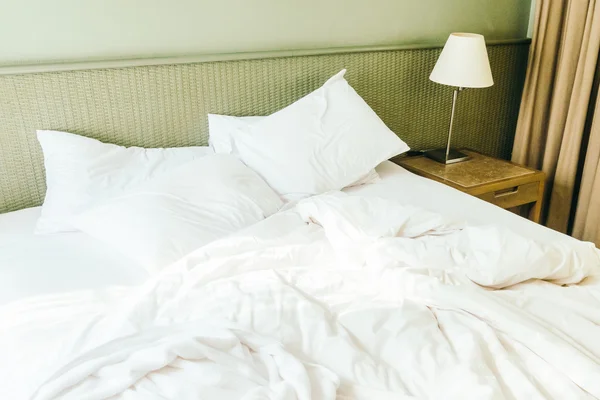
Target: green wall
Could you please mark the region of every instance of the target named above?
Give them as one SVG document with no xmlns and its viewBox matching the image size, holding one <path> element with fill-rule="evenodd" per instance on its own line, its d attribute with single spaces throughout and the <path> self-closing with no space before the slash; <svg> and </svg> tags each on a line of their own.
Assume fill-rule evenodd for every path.
<svg viewBox="0 0 600 400">
<path fill-rule="evenodd" d="M 527 37 L 531 0 L 211 0 L 0 0 L 0 65 L 37 62 L 189 55 L 207 53 L 222 53 L 374 45 L 443 42 L 451 31 L 470 31 L 484 34 L 488 40 L 522 38 Z"/>
</svg>

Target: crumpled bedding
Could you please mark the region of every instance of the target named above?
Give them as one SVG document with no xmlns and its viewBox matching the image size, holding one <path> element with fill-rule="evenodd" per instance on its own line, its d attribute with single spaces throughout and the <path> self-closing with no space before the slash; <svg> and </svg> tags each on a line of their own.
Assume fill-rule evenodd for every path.
<svg viewBox="0 0 600 400">
<path fill-rule="evenodd" d="M 404 398 L 461 399 L 600 399 L 600 256 L 592 244 L 571 240 L 543 244 L 497 227 L 472 227 L 395 201 L 332 192 L 301 201 L 292 209 L 275 215 L 251 227 L 195 251 L 137 289 L 117 288 L 40 297 L 14 302 L 0 308 L 0 399 L 400 399 Z"/>
</svg>

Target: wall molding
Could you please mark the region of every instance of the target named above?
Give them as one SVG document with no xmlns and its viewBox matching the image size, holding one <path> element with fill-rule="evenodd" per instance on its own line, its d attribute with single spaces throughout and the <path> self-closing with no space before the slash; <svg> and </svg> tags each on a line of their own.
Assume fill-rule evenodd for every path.
<svg viewBox="0 0 600 400">
<path fill-rule="evenodd" d="M 44 63 L 34 64 L 16 64 L 0 66 L 0 75 L 15 75 L 84 70 L 108 69 L 148 66 L 171 65 L 198 63 L 276 58 L 303 56 L 312 56 L 332 54 L 346 54 L 366 52 L 428 49 L 442 48 L 444 43 L 434 43 L 403 45 L 379 46 L 362 46 L 316 49 L 234 53 L 214 54 L 208 54 L 188 56 L 126 59 L 100 60 L 73 62 Z M 532 41 L 528 38 L 517 39 L 495 40 L 486 42 L 488 46 L 516 44 L 528 44 Z"/>
</svg>

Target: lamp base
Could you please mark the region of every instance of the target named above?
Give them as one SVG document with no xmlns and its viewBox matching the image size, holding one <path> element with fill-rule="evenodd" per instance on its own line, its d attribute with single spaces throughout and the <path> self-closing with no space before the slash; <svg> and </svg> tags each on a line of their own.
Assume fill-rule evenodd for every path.
<svg viewBox="0 0 600 400">
<path fill-rule="evenodd" d="M 424 154 L 425 156 L 438 162 L 444 164 L 451 164 L 461 162 L 469 159 L 471 157 L 459 151 L 454 149 L 450 149 L 447 160 L 446 157 L 446 149 L 436 149 L 434 150 L 425 151 Z"/>
</svg>

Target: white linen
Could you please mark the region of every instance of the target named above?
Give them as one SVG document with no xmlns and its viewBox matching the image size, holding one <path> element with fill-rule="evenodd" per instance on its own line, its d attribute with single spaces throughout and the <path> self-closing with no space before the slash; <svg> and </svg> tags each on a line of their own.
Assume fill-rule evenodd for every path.
<svg viewBox="0 0 600 400">
<path fill-rule="evenodd" d="M 235 136 L 238 130 L 247 131 L 251 130 L 251 126 L 263 120 L 265 116 L 251 116 L 241 117 L 213 114 L 208 114 L 209 132 L 209 143 L 213 149 L 217 149 L 217 153 L 230 154 L 239 157 L 239 153 L 234 145 L 235 141 Z M 375 169 L 371 169 L 368 173 L 356 181 L 347 186 L 355 186 L 362 185 L 379 181 L 379 177 Z"/>
<path fill-rule="evenodd" d="M 257 122 L 249 123 L 232 121 L 236 133 L 211 142 L 216 153 L 234 151 L 243 162 L 264 178 L 267 183 L 285 199 L 292 200 L 346 187 L 364 177 L 380 163 L 410 148 L 385 125 L 377 115 L 344 79 L 345 69 L 326 81 L 323 86 L 283 109 Z M 224 116 L 214 116 L 210 118 L 228 118 Z"/>
<path fill-rule="evenodd" d="M 35 295 L 84 289 L 100 288 L 115 285 L 139 285 L 148 278 L 148 272 L 134 261 L 105 244 L 81 232 L 66 233 L 58 235 L 32 235 L 41 209 L 37 207 L 0 215 L 0 304 Z M 378 166 L 377 171 L 381 178 L 380 182 L 359 187 L 343 189 L 345 193 L 393 199 L 405 205 L 418 205 L 433 212 L 448 216 L 457 221 L 465 221 L 472 225 L 494 224 L 508 228 L 541 242 L 552 242 L 558 240 L 570 240 L 569 237 L 519 217 L 507 211 L 460 192 L 442 184 L 415 175 L 388 161 Z"/>
<path fill-rule="evenodd" d="M 152 272 L 156 272 L 209 242 L 225 236 L 257 222 L 277 212 L 283 205 L 282 200 L 258 175 L 233 156 L 214 154 L 186 163 L 87 210 L 75 217 L 72 221 L 76 228 L 110 245 L 127 255 Z"/>
<path fill-rule="evenodd" d="M 118 194 L 127 189 L 185 163 L 212 153 L 212 149 L 208 147 L 163 148 L 147 149 L 136 147 L 125 147 L 103 143 L 97 140 L 65 132 L 42 130 L 37 130 L 37 136 L 43 151 L 46 176 L 47 189 L 41 216 L 36 227 L 36 234 L 47 234 L 74 230 L 70 218 L 89 207 L 93 203 Z"/>
<path fill-rule="evenodd" d="M 115 251 L 109 246 L 81 232 L 74 232 L 52 235 L 34 235 L 34 229 L 41 212 L 41 206 L 4 214 L 0 214 L 0 305 L 27 297 L 45 294 L 78 290 L 102 288 L 108 286 L 129 286 L 142 284 L 148 277 L 147 272 L 131 259 Z"/>
<path fill-rule="evenodd" d="M 207 114 L 208 119 L 209 131 L 209 145 L 218 153 L 238 155 L 237 150 L 234 145 L 234 137 L 238 129 L 248 129 L 248 127 L 263 120 L 265 116 L 250 116 L 242 117 L 214 114 Z"/>
<path fill-rule="evenodd" d="M 399 201 L 402 205 L 417 205 L 422 208 L 456 221 L 464 221 L 471 225 L 495 225 L 513 230 L 528 238 L 543 242 L 553 242 L 558 240 L 575 241 L 575 239 L 521 217 L 513 213 L 474 197 L 461 192 L 444 184 L 416 175 L 387 160 L 376 168 L 381 179 L 379 183 L 343 189 L 345 193 L 370 197 L 381 197 L 387 199 Z"/>
<path fill-rule="evenodd" d="M 324 399 L 343 398 L 364 399 L 433 398 L 462 399 L 546 398 L 577 399 L 600 397 L 600 259 L 594 246 L 568 239 L 543 246 L 546 251 L 530 252 L 528 247 L 505 248 L 504 243 L 518 243 L 526 239 L 504 228 L 467 226 L 394 201 L 331 193 L 301 201 L 294 210 L 279 213 L 243 231 L 197 250 L 131 294 L 115 291 L 75 294 L 25 301 L 0 308 L 0 384 L 5 398 L 63 399 L 98 399 L 199 398 L 207 391 L 223 398 L 305 399 L 310 397 Z M 545 280 L 527 280 L 498 291 L 484 285 L 507 286 L 503 267 Z M 574 284 L 563 288 L 550 281 Z"/>
<path fill-rule="evenodd" d="M 30 296 L 56 292 L 105 287 L 113 285 L 131 285 L 144 283 L 149 274 L 134 261 L 103 243 L 81 232 L 39 236 L 32 234 L 41 209 L 37 207 L 0 215 L 0 304 Z M 376 168 L 382 181 L 357 188 L 348 188 L 343 191 L 353 195 L 374 196 L 396 200 L 406 205 L 416 205 L 434 212 L 449 216 L 454 220 L 467 222 L 471 225 L 496 224 L 513 230 L 541 242 L 550 242 L 558 240 L 569 240 L 569 237 L 519 217 L 507 211 L 460 192 L 442 184 L 417 176 L 390 162 L 385 162 Z"/>
</svg>

